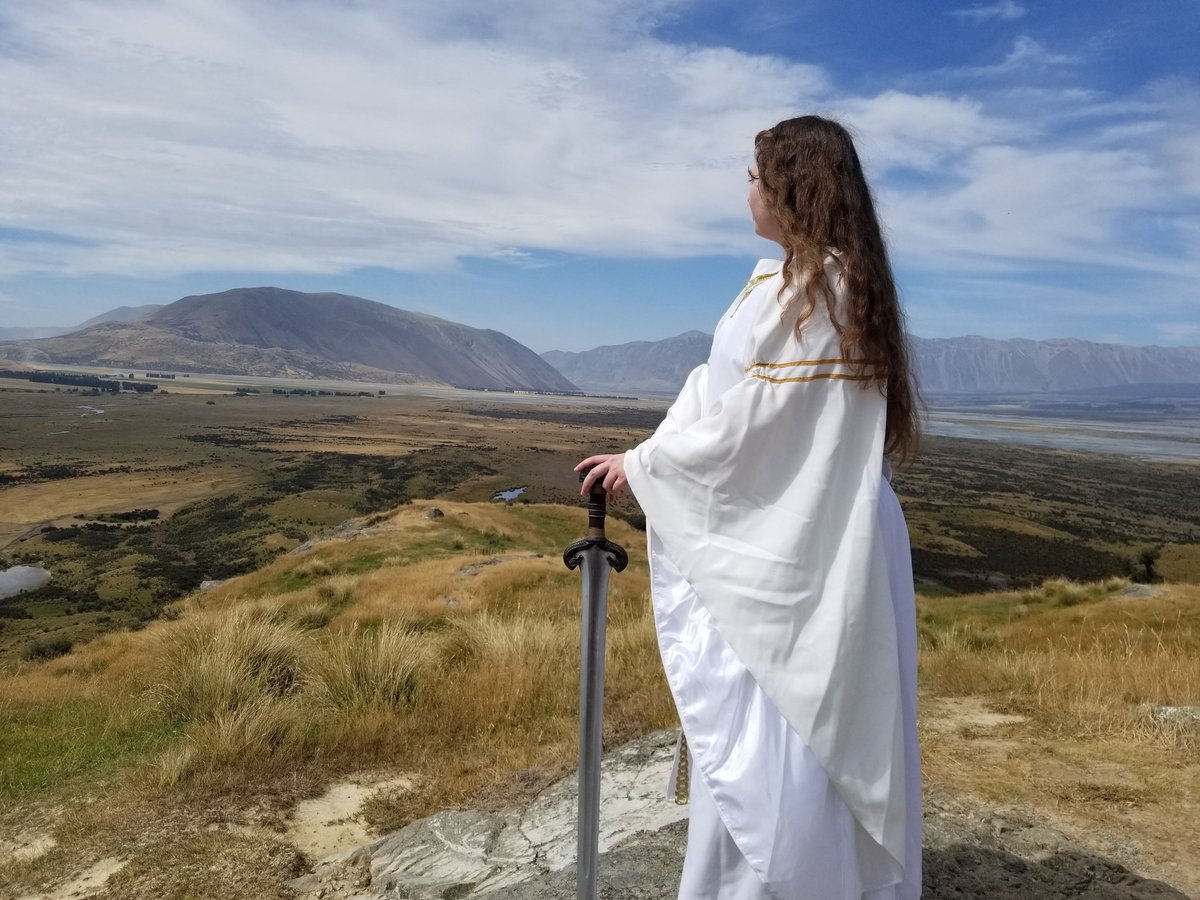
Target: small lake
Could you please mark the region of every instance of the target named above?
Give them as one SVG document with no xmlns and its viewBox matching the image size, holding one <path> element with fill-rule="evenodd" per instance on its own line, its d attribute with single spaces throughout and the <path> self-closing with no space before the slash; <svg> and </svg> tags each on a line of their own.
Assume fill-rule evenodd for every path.
<svg viewBox="0 0 1200 900">
<path fill-rule="evenodd" d="M 38 566 L 21 565 L 0 571 L 0 600 L 15 596 L 26 591 L 36 590 L 51 581 L 51 572 Z"/>
<path fill-rule="evenodd" d="M 526 492 L 527 488 L 525 485 L 517 488 L 497 492 L 493 496 L 493 500 L 509 502 L 515 499 Z"/>
</svg>

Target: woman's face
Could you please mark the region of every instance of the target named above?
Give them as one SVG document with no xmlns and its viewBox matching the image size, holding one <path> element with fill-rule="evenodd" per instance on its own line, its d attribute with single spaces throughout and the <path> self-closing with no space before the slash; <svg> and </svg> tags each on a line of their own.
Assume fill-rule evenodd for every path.
<svg viewBox="0 0 1200 900">
<path fill-rule="evenodd" d="M 762 195 L 757 164 L 752 162 L 749 171 L 750 183 L 748 201 L 756 233 L 763 238 L 773 241 L 782 245 L 784 241 L 781 229 L 774 217 L 767 208 L 765 201 Z"/>
</svg>

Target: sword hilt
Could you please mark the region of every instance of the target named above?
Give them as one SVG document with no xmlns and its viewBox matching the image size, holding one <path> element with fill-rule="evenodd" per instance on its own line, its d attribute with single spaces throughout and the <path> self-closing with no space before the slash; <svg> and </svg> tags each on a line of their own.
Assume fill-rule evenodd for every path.
<svg viewBox="0 0 1200 900">
<path fill-rule="evenodd" d="M 628 565 L 628 556 L 624 548 L 608 540 L 605 535 L 606 499 L 606 492 L 601 483 L 594 483 L 590 489 L 588 501 L 588 532 L 586 537 L 574 543 L 564 551 L 564 562 L 569 569 L 575 569 L 580 563 L 582 552 L 592 546 L 600 546 L 612 568 L 619 573 Z M 580 482 L 582 482 L 594 466 L 580 471 Z"/>
</svg>

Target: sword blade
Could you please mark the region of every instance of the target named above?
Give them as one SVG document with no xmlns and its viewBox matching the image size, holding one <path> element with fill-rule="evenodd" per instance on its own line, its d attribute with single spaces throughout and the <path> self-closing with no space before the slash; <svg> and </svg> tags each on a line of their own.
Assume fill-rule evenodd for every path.
<svg viewBox="0 0 1200 900">
<path fill-rule="evenodd" d="M 608 582 L 612 566 L 604 549 L 594 545 L 581 553 L 582 605 L 580 690 L 580 751 L 577 836 L 577 900 L 595 900 L 597 889 L 597 875 L 600 801 L 600 765 L 602 750 L 602 726 Z"/>
</svg>

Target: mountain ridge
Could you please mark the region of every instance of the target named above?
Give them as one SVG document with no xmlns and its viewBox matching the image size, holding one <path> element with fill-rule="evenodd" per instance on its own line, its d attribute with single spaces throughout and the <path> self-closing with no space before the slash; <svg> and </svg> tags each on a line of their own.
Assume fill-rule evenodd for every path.
<svg viewBox="0 0 1200 900">
<path fill-rule="evenodd" d="M 96 324 L 68 335 L 0 345 L 0 357 L 42 364 L 56 363 L 139 366 L 185 371 L 217 371 L 229 374 L 436 383 L 487 389 L 575 392 L 577 388 L 530 349 L 499 331 L 474 328 L 424 313 L 415 313 L 363 298 L 337 293 L 308 293 L 273 287 L 255 287 L 184 297 L 132 322 Z"/>
<path fill-rule="evenodd" d="M 970 335 L 956 338 L 910 338 L 922 390 L 937 393 L 1036 393 L 1083 390 L 1139 384 L 1200 384 L 1200 347 L 1170 347 L 1100 343 L 1076 338 L 1032 339 L 996 339 Z M 707 358 L 712 336 L 703 332 L 691 331 L 658 341 L 608 345 L 581 352 L 549 351 L 542 356 L 577 385 L 591 391 L 640 391 L 646 393 L 674 393 L 681 387 L 688 372 Z"/>
<path fill-rule="evenodd" d="M 162 308 L 164 304 L 147 304 L 138 306 L 120 306 L 90 318 L 79 324 L 66 326 L 0 327 L 0 341 L 18 341 L 60 336 L 72 333 L 94 325 L 109 322 L 131 322 Z"/>
</svg>

